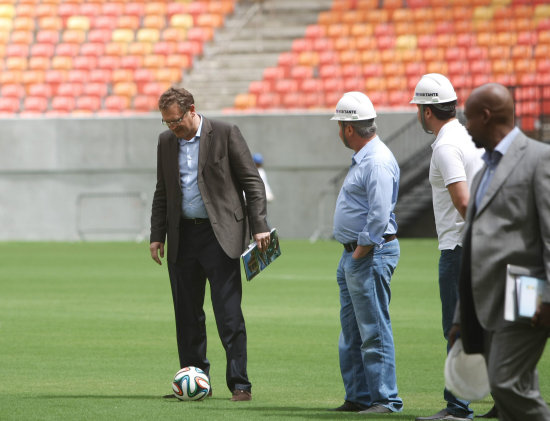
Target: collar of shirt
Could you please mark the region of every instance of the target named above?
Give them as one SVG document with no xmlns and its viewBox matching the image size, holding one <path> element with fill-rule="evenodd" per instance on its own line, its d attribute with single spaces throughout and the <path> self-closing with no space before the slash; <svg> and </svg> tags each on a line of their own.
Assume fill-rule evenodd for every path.
<svg viewBox="0 0 550 421">
<path fill-rule="evenodd" d="M 381 141 L 377 135 L 369 141 L 357 152 L 352 156 L 352 165 L 357 164 L 358 164 L 366 157 L 370 155 L 372 155 L 372 149 L 374 148 L 374 144 Z"/>
<path fill-rule="evenodd" d="M 486 150 L 482 157 L 487 166 L 496 166 L 500 160 L 505 154 L 509 148 L 517 134 L 519 133 L 519 127 L 514 127 L 496 146 L 493 151 Z"/>
<path fill-rule="evenodd" d="M 182 144 L 193 142 L 200 139 L 201 132 L 202 130 L 202 126 L 203 120 L 201 115 L 197 114 L 199 116 L 200 120 L 199 126 L 195 135 L 192 139 L 187 140 L 187 139 L 180 138 L 178 139 L 181 145 Z"/>
<path fill-rule="evenodd" d="M 440 139 L 444 136 L 447 131 L 455 130 L 461 126 L 461 123 L 456 118 L 443 125 L 441 128 L 436 137 L 434 142 L 431 145 L 432 150 L 433 150 Z"/>
</svg>

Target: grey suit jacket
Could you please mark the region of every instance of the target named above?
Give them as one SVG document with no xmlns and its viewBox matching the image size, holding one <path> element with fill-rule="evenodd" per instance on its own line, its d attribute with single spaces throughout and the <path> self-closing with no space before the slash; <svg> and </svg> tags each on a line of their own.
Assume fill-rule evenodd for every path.
<svg viewBox="0 0 550 421">
<path fill-rule="evenodd" d="M 252 159 L 249 149 L 238 127 L 224 122 L 208 119 L 202 116 L 203 122 L 199 150 L 198 175 L 198 186 L 216 238 L 227 255 L 232 258 L 238 258 L 250 241 L 250 232 L 255 233 L 270 231 L 266 220 L 266 199 L 264 185 Z M 176 261 L 178 254 L 180 220 L 182 212 L 182 192 L 180 181 L 178 157 L 179 147 L 177 137 L 168 129 L 159 135 L 157 150 L 157 182 L 152 205 L 151 228 L 150 242 L 164 242 L 168 240 L 168 259 L 171 263 Z M 243 196 L 243 191 L 246 195 L 246 206 Z"/>
<path fill-rule="evenodd" d="M 455 316 L 455 323 L 461 322 L 463 340 L 468 341 L 469 334 L 480 326 L 484 329 L 492 331 L 497 330 L 504 325 L 504 300 L 506 265 L 510 264 L 540 268 L 550 281 L 550 146 L 526 137 L 523 133 L 519 133 L 500 162 L 478 209 L 475 208 L 475 193 L 479 186 L 485 167 L 474 178 L 471 190 L 471 197 L 467 212 L 466 220 L 462 270 L 459 282 L 460 299 Z M 550 302 L 550 286 L 543 296 L 543 301 Z M 480 338 L 474 333 L 471 338 L 474 342 Z M 476 328 L 476 319 L 479 324 Z"/>
</svg>

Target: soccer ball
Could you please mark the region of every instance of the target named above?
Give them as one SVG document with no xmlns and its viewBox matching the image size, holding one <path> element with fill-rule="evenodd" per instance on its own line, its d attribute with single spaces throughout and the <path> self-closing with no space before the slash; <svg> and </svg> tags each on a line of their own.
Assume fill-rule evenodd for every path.
<svg viewBox="0 0 550 421">
<path fill-rule="evenodd" d="M 183 368 L 177 372 L 172 383 L 174 394 L 177 398 L 183 401 L 196 401 L 204 399 L 208 394 L 210 390 L 210 384 L 209 379 L 205 372 L 199 368 L 191 366 Z"/>
</svg>

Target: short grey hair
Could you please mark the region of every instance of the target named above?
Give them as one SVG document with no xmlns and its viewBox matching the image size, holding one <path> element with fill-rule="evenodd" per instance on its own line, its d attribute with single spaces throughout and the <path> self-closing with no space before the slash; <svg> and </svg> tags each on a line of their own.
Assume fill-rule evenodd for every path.
<svg viewBox="0 0 550 421">
<path fill-rule="evenodd" d="M 351 122 L 345 122 L 348 124 L 354 128 L 354 129 L 361 138 L 369 138 L 374 135 L 375 135 L 377 130 L 377 126 L 373 118 L 368 120 L 363 120 Z"/>
</svg>

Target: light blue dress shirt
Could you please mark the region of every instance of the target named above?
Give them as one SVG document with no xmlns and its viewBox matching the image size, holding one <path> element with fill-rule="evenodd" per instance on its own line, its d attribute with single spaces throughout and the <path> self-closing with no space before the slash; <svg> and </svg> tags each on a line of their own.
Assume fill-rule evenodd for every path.
<svg viewBox="0 0 550 421">
<path fill-rule="evenodd" d="M 197 131 L 193 139 L 189 140 L 182 139 L 178 139 L 179 143 L 179 159 L 180 181 L 183 196 L 182 205 L 182 214 L 184 218 L 209 218 L 199 190 L 197 181 L 198 173 L 198 162 L 200 142 L 200 138 L 202 127 L 202 117 L 200 116 L 201 120 Z"/>
<path fill-rule="evenodd" d="M 382 246 L 385 242 L 383 236 L 397 233 L 397 225 L 393 211 L 397 200 L 400 172 L 397 162 L 388 147 L 376 136 L 352 157 L 352 164 L 341 188 L 336 204 L 334 219 L 334 238 L 341 243 L 357 242 L 361 246 L 377 245 Z"/>
<path fill-rule="evenodd" d="M 519 132 L 520 131 L 518 127 L 514 127 L 498 144 L 493 151 L 487 151 L 481 156 L 486 165 L 486 168 L 476 192 L 475 201 L 476 210 L 478 209 L 481 203 L 483 197 L 492 179 L 498 165 L 502 157 L 506 153 L 514 139 Z"/>
</svg>

